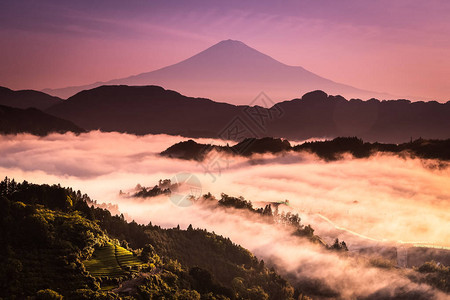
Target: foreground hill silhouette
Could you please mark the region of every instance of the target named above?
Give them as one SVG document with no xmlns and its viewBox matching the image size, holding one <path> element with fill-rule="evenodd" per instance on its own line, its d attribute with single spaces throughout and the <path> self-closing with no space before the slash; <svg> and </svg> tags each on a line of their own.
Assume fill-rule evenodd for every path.
<svg viewBox="0 0 450 300">
<path fill-rule="evenodd" d="M 375 99 L 364 101 L 353 99 L 349 101 L 340 96 L 330 96 L 320 90 L 308 93 L 301 98 L 270 105 L 264 97 L 252 106 L 239 106 L 211 101 L 207 99 L 187 97 L 175 92 L 156 86 L 102 86 L 89 90 L 83 91 L 63 102 L 49 108 L 46 112 L 71 121 L 88 130 L 100 129 L 104 131 L 114 131 L 138 134 L 172 134 L 190 137 L 206 137 L 240 141 L 244 138 L 271 136 L 297 140 L 321 137 L 332 138 L 340 136 L 357 136 L 369 142 L 400 143 L 421 137 L 427 139 L 445 139 L 450 137 L 450 103 L 426 102 L 411 102 L 407 100 L 380 101 Z"/>
<path fill-rule="evenodd" d="M 387 98 L 386 94 L 364 91 L 347 85 L 341 84 L 319 76 L 299 66 L 292 66 L 286 65 L 254 49 L 239 41 L 231 40 L 224 40 L 193 56 L 178 63 L 154 71 L 119 79 L 82 86 L 51 90 L 51 88 L 43 91 L 63 98 L 67 98 L 83 90 L 90 89 L 106 84 L 123 85 L 160 85 L 170 89 L 176 90 L 184 94 L 209 98 L 219 101 L 237 104 L 249 104 L 262 90 L 277 102 L 287 99 L 291 99 L 312 90 L 321 89 L 333 94 L 340 94 L 349 97 L 357 97 L 365 99 L 376 97 Z"/>
<path fill-rule="evenodd" d="M 0 134 L 6 134 L 29 133 L 36 135 L 43 136 L 53 132 L 62 133 L 69 132 L 80 133 L 85 131 L 71 122 L 48 114 L 34 108 L 22 109 L 0 105 Z"/>
<path fill-rule="evenodd" d="M 14 91 L 5 87 L 0 87 L 0 105 L 2 105 L 25 109 L 26 108 L 35 108 L 43 110 L 48 108 L 62 101 L 63 100 L 57 97 L 51 96 L 42 92 L 31 90 L 24 90 Z"/>
</svg>

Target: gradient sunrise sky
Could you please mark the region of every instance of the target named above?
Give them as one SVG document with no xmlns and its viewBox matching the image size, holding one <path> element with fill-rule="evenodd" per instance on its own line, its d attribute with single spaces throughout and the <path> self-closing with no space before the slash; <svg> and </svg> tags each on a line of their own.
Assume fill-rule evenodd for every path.
<svg viewBox="0 0 450 300">
<path fill-rule="evenodd" d="M 15 89 L 32 89 L 55 88 L 110 80 L 149 71 L 175 63 L 187 58 L 224 39 L 238 40 L 286 64 L 301 66 L 321 76 L 360 88 L 416 99 L 450 100 L 450 0 L 382 0 L 378 1 L 352 0 L 254 1 L 132 1 L 104 0 L 98 1 L 2 0 L 0 4 L 0 85 Z"/>
</svg>

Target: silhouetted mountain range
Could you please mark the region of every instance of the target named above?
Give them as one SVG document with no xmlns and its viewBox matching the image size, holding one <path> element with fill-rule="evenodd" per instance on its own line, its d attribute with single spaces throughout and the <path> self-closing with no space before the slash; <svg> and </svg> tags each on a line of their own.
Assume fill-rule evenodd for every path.
<svg viewBox="0 0 450 300">
<path fill-rule="evenodd" d="M 266 136 L 280 137 L 292 140 L 301 140 L 320 137 L 332 138 L 340 136 L 357 136 L 371 142 L 397 143 L 406 142 L 412 138 L 445 139 L 450 137 L 450 101 L 444 104 L 433 101 L 429 102 L 411 102 L 407 100 L 397 100 L 381 101 L 374 99 L 363 101 L 353 99 L 349 101 L 340 96 L 329 96 L 321 91 L 307 93 L 302 98 L 279 103 L 271 107 L 264 108 L 264 95 L 252 106 L 239 106 L 223 103 L 218 103 L 207 99 L 186 97 L 178 93 L 155 86 L 104 86 L 84 91 L 46 110 L 50 114 L 69 120 L 88 130 L 118 131 L 139 134 L 157 134 L 161 133 L 191 137 L 206 137 L 240 141 L 245 138 L 260 138 Z"/>
<path fill-rule="evenodd" d="M 178 93 L 155 86 L 104 86 L 81 92 L 61 103 L 50 108 L 46 112 L 71 121 L 86 129 L 100 129 L 104 131 L 114 131 L 138 134 L 154 134 L 163 133 L 188 136 L 214 136 L 224 124 L 224 120 L 228 121 L 228 117 L 216 119 L 219 115 L 232 116 L 239 111 L 239 107 L 228 104 L 214 102 L 208 99 L 192 98 L 186 97 Z"/>
<path fill-rule="evenodd" d="M 8 88 L 0 86 L 0 105 L 4 105 L 12 107 L 21 108 L 29 108 L 33 107 L 41 110 L 46 109 L 56 104 L 63 100 L 57 97 L 51 96 L 42 92 L 31 90 L 24 90 L 14 91 Z"/>
<path fill-rule="evenodd" d="M 53 132 L 63 133 L 68 132 L 80 133 L 85 131 L 69 121 L 52 116 L 34 108 L 23 109 L 8 107 L 9 106 L 0 105 L 0 134 L 6 134 L 29 133 L 36 135 L 43 136 Z"/>
<path fill-rule="evenodd" d="M 330 161 L 340 159 L 344 153 L 348 153 L 352 155 L 356 158 L 367 158 L 374 154 L 381 152 L 430 159 L 450 160 L 450 139 L 444 140 L 430 140 L 418 139 L 407 143 L 397 144 L 368 143 L 356 137 L 340 137 L 332 140 L 322 141 L 306 142 L 292 147 L 287 140 L 266 137 L 261 139 L 248 138 L 232 146 L 219 146 L 215 145 L 198 143 L 192 140 L 177 143 L 160 153 L 165 157 L 202 161 L 212 150 L 229 155 L 248 156 L 258 153 L 271 153 L 273 154 L 290 151 L 302 152 L 304 151 L 316 154 L 321 158 Z"/>
<path fill-rule="evenodd" d="M 332 81 L 317 75 L 299 66 L 292 66 L 286 65 L 254 49 L 239 41 L 229 40 L 224 40 L 197 54 L 181 62 L 150 72 L 105 82 L 99 82 L 83 86 L 70 87 L 59 89 L 47 89 L 43 91 L 63 98 L 67 98 L 83 90 L 90 89 L 103 85 L 158 85 L 181 92 L 186 95 L 205 97 L 218 101 L 236 104 L 250 104 L 259 93 L 263 91 L 276 102 L 297 97 L 312 90 L 320 89 L 332 94 L 339 94 L 348 97 L 356 97 L 366 99 L 374 97 L 383 98 L 390 98 L 387 94 L 366 91 Z"/>
</svg>

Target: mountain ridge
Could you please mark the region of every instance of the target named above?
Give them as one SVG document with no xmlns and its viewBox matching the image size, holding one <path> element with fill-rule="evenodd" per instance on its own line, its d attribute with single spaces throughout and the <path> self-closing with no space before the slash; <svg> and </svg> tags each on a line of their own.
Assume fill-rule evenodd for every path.
<svg viewBox="0 0 450 300">
<path fill-rule="evenodd" d="M 301 98 L 270 105 L 263 99 L 252 106 L 238 105 L 216 102 L 209 99 L 188 97 L 176 92 L 156 86 L 103 86 L 90 90 L 81 92 L 65 101 L 46 110 L 47 113 L 69 120 L 88 130 L 116 131 L 138 134 L 163 134 L 180 135 L 188 137 L 205 137 L 239 141 L 247 137 L 273 136 L 294 140 L 302 140 L 321 137 L 332 138 L 340 136 L 357 136 L 369 142 L 378 142 L 395 143 L 408 142 L 410 138 L 443 139 L 449 138 L 450 126 L 450 103 L 426 102 L 412 102 L 408 100 L 375 100 L 364 101 L 357 99 L 347 100 L 341 96 L 331 96 L 322 91 L 315 91 L 307 93 Z M 227 130 L 236 125 L 247 131 L 240 136 L 230 136 Z"/>
</svg>

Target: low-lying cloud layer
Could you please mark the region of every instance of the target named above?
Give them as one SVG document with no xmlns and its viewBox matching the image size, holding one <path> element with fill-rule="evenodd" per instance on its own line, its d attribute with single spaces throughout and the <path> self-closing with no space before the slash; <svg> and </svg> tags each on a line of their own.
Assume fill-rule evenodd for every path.
<svg viewBox="0 0 450 300">
<path fill-rule="evenodd" d="M 289 200 L 290 206 L 284 208 L 300 213 L 303 223 L 310 224 L 328 241 L 335 237 L 344 238 L 352 251 L 366 242 L 394 243 L 405 242 L 450 246 L 450 214 L 449 210 L 450 188 L 450 168 L 435 169 L 424 166 L 424 161 L 381 155 L 366 159 L 346 159 L 334 162 L 323 162 L 311 155 L 294 153 L 281 156 L 263 155 L 249 159 L 222 156 L 213 152 L 203 163 L 159 157 L 158 153 L 173 144 L 187 138 L 162 135 L 137 136 L 117 133 L 90 132 L 79 136 L 54 134 L 46 137 L 24 135 L 0 137 L 0 175 L 37 183 L 58 183 L 78 189 L 100 202 L 118 203 L 120 210 L 139 222 L 157 224 L 167 227 L 194 225 L 227 236 L 264 259 L 269 260 L 293 274 L 320 279 L 341 292 L 343 297 L 367 296 L 378 291 L 390 293 L 395 289 L 417 290 L 427 295 L 429 287 L 416 285 L 395 272 L 378 270 L 359 266 L 352 260 L 344 259 L 304 242 L 292 239 L 287 231 L 260 222 L 256 223 L 240 213 L 234 214 L 196 205 L 185 208 L 174 205 L 166 196 L 147 199 L 135 199 L 120 197 L 119 190 L 131 190 L 138 183 L 144 186 L 153 186 L 161 179 L 170 178 L 179 173 L 192 173 L 201 181 L 202 193 L 210 192 L 217 197 L 223 192 L 233 196 L 243 196 L 258 206 L 263 206 L 268 202 Z M 207 143 L 224 143 L 220 141 L 202 140 Z"/>
</svg>

